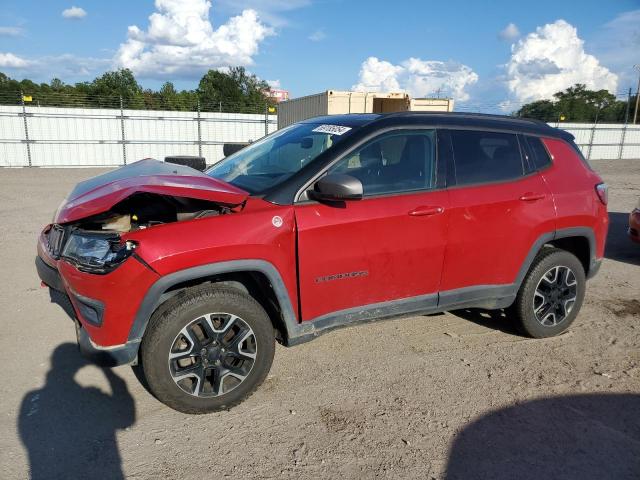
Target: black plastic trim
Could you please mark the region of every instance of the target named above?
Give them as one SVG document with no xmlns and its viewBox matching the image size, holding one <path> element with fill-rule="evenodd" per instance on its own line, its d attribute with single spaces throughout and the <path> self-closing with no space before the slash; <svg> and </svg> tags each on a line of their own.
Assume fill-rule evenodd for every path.
<svg viewBox="0 0 640 480">
<path fill-rule="evenodd" d="M 35 262 L 36 268 L 39 278 L 49 287 L 61 292 L 66 293 L 66 291 L 61 277 L 57 269 L 50 266 L 40 257 L 36 255 Z"/>
<path fill-rule="evenodd" d="M 105 308 L 103 302 L 83 296 L 73 291 L 70 291 L 70 296 L 75 303 L 83 320 L 96 327 L 101 327 L 103 322 L 104 312 Z"/>
<path fill-rule="evenodd" d="M 76 321 L 76 332 L 78 344 L 82 355 L 98 365 L 105 367 L 111 367 L 128 364 L 135 363 L 137 359 L 140 341 L 131 341 L 124 344 L 111 347 L 100 347 L 94 344 L 84 328 Z"/>
<path fill-rule="evenodd" d="M 288 292 L 280 274 L 272 264 L 264 260 L 249 259 L 245 260 L 236 260 L 204 265 L 183 270 L 162 277 L 153 284 L 146 294 L 137 313 L 129 335 L 129 341 L 139 341 L 143 336 L 150 317 L 162 302 L 163 294 L 173 286 L 195 279 L 204 278 L 223 273 L 246 272 L 256 271 L 264 274 L 269 280 L 278 300 L 287 332 L 295 332 L 298 323 Z"/>
<path fill-rule="evenodd" d="M 436 129 L 476 130 L 557 138 L 569 141 L 574 137 L 569 133 L 549 126 L 539 121 L 500 116 L 445 113 L 408 112 L 366 117 L 367 122 L 360 120 L 347 137 L 331 148 L 322 153 L 295 174 L 265 193 L 264 200 L 279 205 L 292 205 L 302 192 L 308 188 L 310 181 L 348 151 L 371 138 L 389 130 L 402 129 Z M 359 115 L 338 115 L 304 120 L 305 123 L 326 122 L 332 121 L 342 124 L 349 119 L 357 119 Z"/>
<path fill-rule="evenodd" d="M 129 337 L 129 343 L 139 342 L 153 313 L 166 298 L 165 292 L 175 285 L 188 281 L 212 276 L 217 274 L 247 271 L 256 271 L 264 274 L 269 280 L 279 303 L 285 328 L 283 341 L 287 347 L 311 340 L 325 332 L 359 323 L 400 316 L 440 312 L 460 308 L 468 308 L 472 307 L 494 309 L 507 307 L 514 301 L 520 286 L 540 249 L 547 243 L 555 239 L 576 236 L 586 237 L 589 241 L 591 257 L 588 279 L 592 276 L 591 272 L 600 267 L 595 257 L 595 236 L 593 230 L 587 227 L 573 227 L 543 234 L 534 242 L 521 266 L 514 282 L 510 284 L 474 286 L 431 294 L 362 306 L 334 312 L 306 321 L 298 322 L 285 285 L 277 269 L 268 261 L 255 259 L 229 261 L 205 265 L 176 272 L 161 278 L 154 283 L 145 296 L 135 318 Z"/>
</svg>

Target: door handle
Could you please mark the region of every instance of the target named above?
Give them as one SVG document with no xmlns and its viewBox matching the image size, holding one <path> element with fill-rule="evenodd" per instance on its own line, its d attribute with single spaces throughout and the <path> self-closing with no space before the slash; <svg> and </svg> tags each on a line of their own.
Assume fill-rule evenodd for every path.
<svg viewBox="0 0 640 480">
<path fill-rule="evenodd" d="M 439 206 L 420 206 L 407 213 L 411 216 L 428 216 L 440 214 L 444 211 L 444 208 Z"/>
<path fill-rule="evenodd" d="M 544 199 L 547 196 L 544 194 L 538 194 L 531 192 L 527 192 L 520 197 L 519 200 L 524 201 L 535 201 Z"/>
</svg>

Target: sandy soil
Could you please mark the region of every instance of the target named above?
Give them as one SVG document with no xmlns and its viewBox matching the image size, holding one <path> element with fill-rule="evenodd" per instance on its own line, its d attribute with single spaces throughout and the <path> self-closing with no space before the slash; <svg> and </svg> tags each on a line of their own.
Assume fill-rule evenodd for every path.
<svg viewBox="0 0 640 480">
<path fill-rule="evenodd" d="M 62 478 L 345 478 L 640 478 L 640 247 L 630 243 L 625 236 L 626 218 L 640 196 L 640 161 L 596 162 L 595 167 L 611 186 L 609 210 L 612 222 L 606 259 L 599 275 L 589 283 L 585 306 L 569 333 L 549 340 L 530 340 L 517 335 L 507 319 L 484 312 L 461 312 L 382 322 L 340 330 L 293 349 L 278 347 L 269 380 L 246 402 L 229 412 L 191 417 L 166 408 L 145 391 L 128 366 L 105 371 L 84 362 L 76 352 L 73 325 L 40 285 L 33 265 L 36 236 L 70 188 L 79 180 L 100 173 L 96 169 L 0 170 L 0 328 L 0 360 L 2 376 L 0 387 L 0 462 L 3 478 Z"/>
</svg>

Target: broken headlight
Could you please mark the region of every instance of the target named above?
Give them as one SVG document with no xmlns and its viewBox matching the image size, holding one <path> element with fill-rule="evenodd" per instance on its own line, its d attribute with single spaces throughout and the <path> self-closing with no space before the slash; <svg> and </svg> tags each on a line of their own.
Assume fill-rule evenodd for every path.
<svg viewBox="0 0 640 480">
<path fill-rule="evenodd" d="M 85 232 L 73 231 L 69 237 L 62 251 L 61 257 L 73 263 L 79 270 L 87 272 L 103 274 L 112 271 L 134 252 L 136 245 L 132 241 L 122 242 L 119 236 L 112 233 L 104 234 L 92 232 Z"/>
</svg>

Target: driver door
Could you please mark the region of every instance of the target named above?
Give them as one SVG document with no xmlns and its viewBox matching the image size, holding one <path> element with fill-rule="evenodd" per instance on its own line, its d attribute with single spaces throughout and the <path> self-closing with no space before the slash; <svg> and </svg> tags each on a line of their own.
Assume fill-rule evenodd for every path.
<svg viewBox="0 0 640 480">
<path fill-rule="evenodd" d="M 396 300 L 417 303 L 422 307 L 436 305 L 447 235 L 448 195 L 445 189 L 439 189 L 434 130 L 400 130 L 386 133 L 373 139 L 341 159 L 330 168 L 328 173 L 341 173 L 357 177 L 363 184 L 364 199 L 331 204 L 309 201 L 295 205 L 298 238 L 299 280 L 302 320 L 310 320 L 351 309 L 375 309 L 375 304 Z"/>
</svg>

